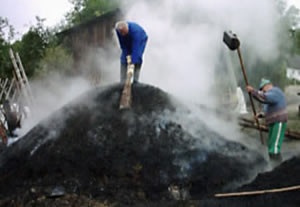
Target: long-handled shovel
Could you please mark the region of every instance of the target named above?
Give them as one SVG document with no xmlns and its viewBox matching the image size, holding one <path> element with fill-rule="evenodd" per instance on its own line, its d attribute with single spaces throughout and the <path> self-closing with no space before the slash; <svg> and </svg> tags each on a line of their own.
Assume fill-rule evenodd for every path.
<svg viewBox="0 0 300 207">
<path fill-rule="evenodd" d="M 120 109 L 129 109 L 131 106 L 131 98 L 132 100 L 131 87 L 132 80 L 134 73 L 134 69 L 132 68 L 131 61 L 131 56 L 127 56 L 127 78 L 121 95 L 120 102 Z"/>
<path fill-rule="evenodd" d="M 241 53 L 240 48 L 240 42 L 236 35 L 231 32 L 226 32 L 225 30 L 223 38 L 223 42 L 228 46 L 230 50 L 235 50 L 237 49 L 238 54 L 242 70 L 245 82 L 247 86 L 249 85 L 248 81 L 244 64 Z M 253 100 L 252 94 L 248 92 L 250 100 L 253 112 L 255 117 L 256 117 L 256 111 L 255 106 Z M 264 141 L 261 129 L 260 132 L 260 136 L 262 144 L 264 144 Z M 259 122 L 257 118 L 255 118 L 258 129 L 260 126 Z"/>
</svg>

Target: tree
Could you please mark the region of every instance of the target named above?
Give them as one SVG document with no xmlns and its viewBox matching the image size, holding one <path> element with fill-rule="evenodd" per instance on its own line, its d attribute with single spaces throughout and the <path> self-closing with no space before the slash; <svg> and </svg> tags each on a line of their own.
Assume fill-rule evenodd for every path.
<svg viewBox="0 0 300 207">
<path fill-rule="evenodd" d="M 62 74 L 72 74 L 73 70 L 73 61 L 72 56 L 68 50 L 60 45 L 51 45 L 53 46 L 47 48 L 44 56 L 39 63 L 40 70 L 38 70 L 36 74 L 40 77 L 42 77 L 51 72 L 58 72 Z"/>
<path fill-rule="evenodd" d="M 274 84 L 283 88 L 288 84 L 288 80 L 286 76 L 287 63 L 288 57 L 296 52 L 294 51 L 300 51 L 300 30 L 297 30 L 293 33 L 291 29 L 296 27 L 299 22 L 299 18 L 300 10 L 293 6 L 288 8 L 286 2 L 281 0 L 276 0 L 275 2 L 277 7 L 278 13 L 281 16 L 277 22 L 277 27 L 278 31 L 276 35 L 278 35 L 279 54 L 278 59 L 266 62 L 262 59 L 258 58 L 255 64 L 251 66 L 247 65 L 247 59 L 251 59 L 252 55 L 255 51 L 246 50 L 244 54 L 245 58 L 245 62 L 249 81 L 252 85 L 257 86 L 262 78 L 267 78 L 271 80 Z M 244 85 L 243 80 L 239 80 L 239 84 Z M 296 36 L 296 41 L 299 41 L 296 45 L 293 37 Z"/>
<path fill-rule="evenodd" d="M 48 29 L 45 29 L 43 23 L 45 19 L 42 19 L 38 17 L 36 17 L 37 23 L 36 25 L 31 27 L 28 32 L 23 35 L 21 41 L 17 41 L 13 44 L 13 48 L 17 51 L 18 51 L 22 59 L 22 61 L 28 77 L 32 77 L 35 73 L 36 71 L 40 69 L 39 63 L 42 58 L 44 57 L 46 49 L 49 43 L 50 34 L 49 33 Z"/>
<path fill-rule="evenodd" d="M 105 13 L 106 12 L 118 7 L 120 3 L 120 0 L 70 0 L 70 1 L 74 6 L 72 11 L 68 13 L 66 17 L 68 22 L 69 22 L 70 26 L 76 25 L 89 20 L 93 18 L 101 15 Z"/>
<path fill-rule="evenodd" d="M 13 68 L 9 55 L 9 49 L 11 45 L 10 42 L 13 38 L 14 36 L 14 30 L 13 26 L 11 26 L 6 18 L 4 18 L 0 17 L 0 64 L 0 77 L 3 78 L 8 78 L 12 77 L 12 66 Z"/>
</svg>

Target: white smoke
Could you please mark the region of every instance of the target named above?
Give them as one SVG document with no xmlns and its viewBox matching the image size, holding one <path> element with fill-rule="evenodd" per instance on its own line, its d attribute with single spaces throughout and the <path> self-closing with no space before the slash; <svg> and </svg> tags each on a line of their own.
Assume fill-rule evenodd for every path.
<svg viewBox="0 0 300 207">
<path fill-rule="evenodd" d="M 219 118 L 217 113 L 210 113 L 206 110 L 200 110 L 193 105 L 201 105 L 212 109 L 220 107 L 220 99 L 217 95 L 225 97 L 228 89 L 219 85 L 220 80 L 237 87 L 236 75 L 242 76 L 242 73 L 234 74 L 234 67 L 240 67 L 236 51 L 230 51 L 223 42 L 223 32 L 229 30 L 237 34 L 241 42 L 241 48 L 242 54 L 245 48 L 251 52 L 250 58 L 246 60 L 249 66 L 253 65 L 258 59 L 268 61 L 275 59 L 278 55 L 278 25 L 279 15 L 276 9 L 275 0 L 247 0 L 243 1 L 233 0 L 213 0 L 209 1 L 201 0 L 161 0 L 145 1 L 128 0 L 123 2 L 123 11 L 126 15 L 124 20 L 136 22 L 145 29 L 149 37 L 144 56 L 144 62 L 141 73 L 140 81 L 155 85 L 177 97 L 182 101 L 192 105 L 193 113 L 205 122 L 208 126 L 219 134 L 232 140 L 243 141 L 247 145 L 257 149 L 260 145 L 259 140 L 250 143 L 239 130 L 235 119 L 231 122 Z M 196 126 L 182 123 L 192 131 L 197 131 Z M 223 54 L 225 58 L 221 59 Z"/>
<path fill-rule="evenodd" d="M 82 94 L 88 90 L 92 87 L 90 83 L 83 77 L 67 77 L 58 73 L 50 73 L 47 77 L 42 79 L 36 80 L 30 82 L 33 93 L 33 104 L 29 106 L 31 111 L 29 117 L 23 120 L 22 127 L 18 133 L 21 136 L 28 132 L 29 130 L 41 121 L 66 104 Z M 64 115 L 65 114 L 61 114 L 62 121 L 63 119 Z M 63 128 L 63 121 L 61 124 Z"/>
<path fill-rule="evenodd" d="M 214 97 L 210 95 L 215 83 L 217 71 L 217 65 L 220 61 L 220 54 L 222 49 L 231 54 L 222 41 L 224 30 L 231 30 L 238 35 L 242 43 L 241 50 L 246 46 L 254 52 L 255 57 L 250 60 L 255 62 L 259 58 L 263 58 L 266 60 L 277 57 L 277 30 L 276 26 L 278 17 L 273 0 L 247 0 L 242 2 L 237 0 L 228 0 L 224 1 L 216 0 L 207 1 L 203 0 L 162 0 L 160 1 L 125 1 L 124 8 L 126 15 L 126 20 L 136 22 L 145 28 L 149 38 L 145 53 L 144 62 L 141 75 L 141 81 L 156 85 L 165 90 L 183 99 L 199 103 L 211 105 L 215 103 Z"/>
<path fill-rule="evenodd" d="M 213 108 L 218 106 L 218 99 L 215 95 L 214 91 L 221 74 L 221 78 L 237 84 L 232 71 L 224 75 L 220 54 L 224 53 L 232 55 L 233 59 L 237 59 L 236 53 L 229 50 L 222 41 L 224 30 L 231 30 L 236 33 L 241 41 L 241 51 L 246 47 L 253 53 L 250 61 L 255 62 L 259 59 L 269 60 L 276 58 L 278 54 L 277 35 L 277 23 L 278 17 L 273 0 L 247 0 L 242 2 L 237 0 L 213 0 L 209 1 L 201 0 L 155 0 L 151 1 L 141 0 L 125 0 L 123 10 L 126 14 L 125 19 L 139 23 L 146 31 L 149 37 L 145 52 L 144 61 L 141 73 L 140 81 L 155 85 L 177 97 L 184 102 L 209 106 Z M 35 123 L 91 87 L 83 79 L 66 81 L 62 78 L 56 82 L 54 77 L 51 85 L 44 87 L 36 87 L 39 92 L 37 104 L 42 108 L 38 110 L 39 117 Z M 100 85 L 118 81 L 119 71 L 119 53 L 117 40 L 115 45 L 112 44 L 112 49 L 106 50 L 99 49 L 91 50 L 79 67 L 84 71 L 95 66 L 96 70 L 100 71 Z M 238 141 L 241 135 L 234 123 L 227 123 L 213 115 L 209 116 L 199 110 L 194 110 L 195 114 L 204 120 L 207 125 L 216 130 L 219 134 Z M 225 92 L 226 88 L 217 88 L 217 90 Z"/>
</svg>

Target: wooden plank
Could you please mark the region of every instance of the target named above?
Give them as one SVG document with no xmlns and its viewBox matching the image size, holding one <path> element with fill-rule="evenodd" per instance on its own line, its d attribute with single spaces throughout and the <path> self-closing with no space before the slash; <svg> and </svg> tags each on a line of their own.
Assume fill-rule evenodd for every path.
<svg viewBox="0 0 300 207">
<path fill-rule="evenodd" d="M 237 192 L 231 193 L 215 194 L 215 197 L 230 197 L 241 196 L 258 195 L 270 193 L 274 193 L 283 192 L 299 190 L 300 189 L 300 185 L 296 186 L 281 188 L 266 190 L 251 191 L 245 192 Z"/>
</svg>

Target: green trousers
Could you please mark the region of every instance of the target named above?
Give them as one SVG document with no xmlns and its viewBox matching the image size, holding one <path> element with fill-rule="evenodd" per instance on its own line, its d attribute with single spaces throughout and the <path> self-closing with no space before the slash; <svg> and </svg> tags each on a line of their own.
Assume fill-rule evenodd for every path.
<svg viewBox="0 0 300 207">
<path fill-rule="evenodd" d="M 268 144 L 268 148 L 269 154 L 279 154 L 280 152 L 281 147 L 285 132 L 286 126 L 286 122 L 277 122 L 270 125 L 269 126 L 269 131 Z"/>
</svg>

